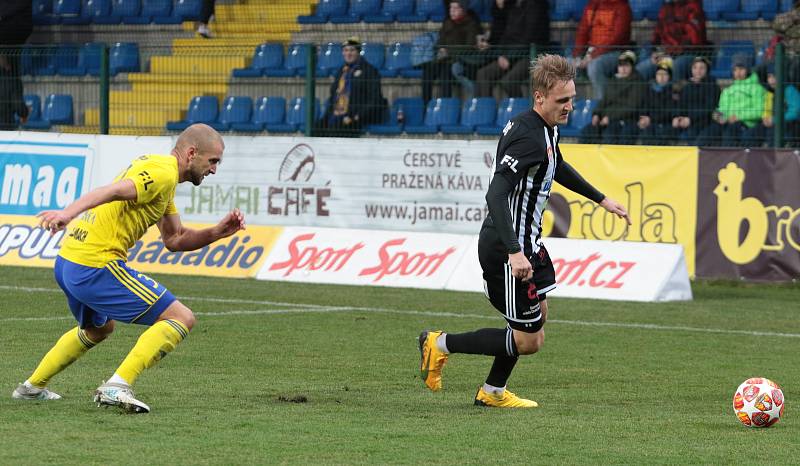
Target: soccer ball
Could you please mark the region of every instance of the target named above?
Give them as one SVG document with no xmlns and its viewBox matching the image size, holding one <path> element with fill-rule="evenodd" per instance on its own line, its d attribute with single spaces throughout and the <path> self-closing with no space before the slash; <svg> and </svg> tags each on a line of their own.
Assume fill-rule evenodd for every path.
<svg viewBox="0 0 800 466">
<path fill-rule="evenodd" d="M 779 385 L 765 378 L 759 377 L 748 379 L 738 387 L 733 398 L 733 407 L 736 414 L 741 423 L 749 427 L 769 427 L 778 422 L 784 411 L 785 403 L 783 393 Z"/>
</svg>

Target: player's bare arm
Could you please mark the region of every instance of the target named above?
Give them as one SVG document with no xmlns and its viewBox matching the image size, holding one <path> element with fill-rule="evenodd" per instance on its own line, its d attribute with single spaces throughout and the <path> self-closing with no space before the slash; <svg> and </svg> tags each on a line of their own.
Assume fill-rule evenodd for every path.
<svg viewBox="0 0 800 466">
<path fill-rule="evenodd" d="M 137 196 L 136 188 L 132 180 L 128 179 L 124 179 L 113 183 L 97 188 L 82 196 L 77 200 L 62 210 L 49 210 L 38 213 L 39 225 L 43 228 L 50 231 L 51 235 L 66 228 L 70 221 L 85 211 L 89 210 L 103 204 L 115 201 L 129 201 L 136 200 Z"/>
<path fill-rule="evenodd" d="M 606 197 L 598 204 L 606 210 L 616 215 L 620 218 L 624 218 L 627 222 L 628 226 L 632 224 L 629 215 L 627 211 L 621 204 L 614 200 Z"/>
<path fill-rule="evenodd" d="M 171 251 L 189 251 L 198 249 L 221 239 L 228 237 L 245 228 L 245 217 L 237 207 L 223 217 L 218 224 L 208 228 L 200 229 L 194 229 L 183 226 L 180 220 L 180 216 L 176 214 L 163 216 L 157 224 L 166 248 Z"/>
</svg>

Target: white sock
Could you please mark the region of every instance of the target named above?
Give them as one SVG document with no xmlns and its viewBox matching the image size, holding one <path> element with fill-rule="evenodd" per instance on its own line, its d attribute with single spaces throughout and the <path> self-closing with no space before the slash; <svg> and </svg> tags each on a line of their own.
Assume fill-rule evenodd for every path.
<svg viewBox="0 0 800 466">
<path fill-rule="evenodd" d="M 129 383 L 115 372 L 113 375 L 106 383 L 111 383 L 120 384 L 128 386 L 130 385 Z"/>
<path fill-rule="evenodd" d="M 443 333 L 442 334 L 438 336 L 436 341 L 436 345 L 439 350 L 440 351 L 446 354 L 450 353 L 446 345 L 446 335 L 447 334 Z"/>
<path fill-rule="evenodd" d="M 492 394 L 496 396 L 501 396 L 503 395 L 505 390 L 505 386 L 503 387 L 497 387 L 484 383 L 483 388 L 484 392 L 486 392 Z"/>
</svg>

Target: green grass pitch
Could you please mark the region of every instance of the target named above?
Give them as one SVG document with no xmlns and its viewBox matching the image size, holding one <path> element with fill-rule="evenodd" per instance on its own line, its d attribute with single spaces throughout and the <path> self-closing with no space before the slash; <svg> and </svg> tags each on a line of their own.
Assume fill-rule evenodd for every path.
<svg viewBox="0 0 800 466">
<path fill-rule="evenodd" d="M 0 271 L 0 420 L 0 464 L 482 464 L 796 464 L 800 455 L 800 432 L 796 414 L 800 395 L 800 314 L 798 286 L 738 285 L 734 283 L 695 283 L 693 303 L 645 304 L 552 298 L 543 352 L 520 359 L 508 388 L 541 404 L 538 410 L 502 410 L 474 407 L 471 402 L 492 361 L 488 357 L 453 355 L 444 370 L 444 391 L 431 394 L 419 379 L 416 337 L 423 328 L 441 328 L 453 332 L 505 325 L 481 294 L 368 287 L 326 286 L 178 276 L 155 276 L 198 314 L 198 325 L 186 341 L 155 367 L 145 372 L 135 386 L 137 395 L 154 409 L 151 414 L 134 416 L 97 408 L 91 400 L 93 389 L 114 370 L 140 334 L 141 327 L 120 325 L 115 334 L 53 380 L 50 387 L 66 398 L 56 402 L 18 402 L 9 397 L 16 384 L 24 380 L 57 338 L 74 323 L 49 269 L 2 267 Z M 730 405 L 737 384 L 752 376 L 767 376 L 782 385 L 788 405 L 782 420 L 770 429 L 749 429 L 739 424 Z"/>
</svg>

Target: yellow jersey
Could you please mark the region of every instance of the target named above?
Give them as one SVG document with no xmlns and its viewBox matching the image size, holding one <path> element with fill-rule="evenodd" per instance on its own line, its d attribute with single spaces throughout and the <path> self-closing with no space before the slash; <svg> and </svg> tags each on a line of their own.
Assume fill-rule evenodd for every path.
<svg viewBox="0 0 800 466">
<path fill-rule="evenodd" d="M 111 261 L 119 259 L 127 260 L 128 250 L 144 235 L 148 228 L 160 220 L 163 216 L 178 213 L 174 203 L 174 197 L 178 181 L 178 168 L 176 156 L 149 154 L 136 159 L 114 181 L 129 179 L 133 181 L 136 187 L 137 199 L 133 201 L 113 201 L 96 207 L 85 212 L 70 224 L 61 246 L 59 255 L 68 260 L 85 266 L 101 268 Z"/>
</svg>

